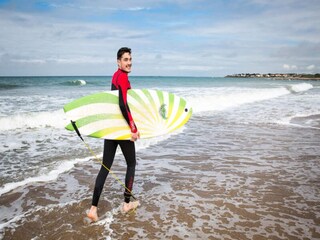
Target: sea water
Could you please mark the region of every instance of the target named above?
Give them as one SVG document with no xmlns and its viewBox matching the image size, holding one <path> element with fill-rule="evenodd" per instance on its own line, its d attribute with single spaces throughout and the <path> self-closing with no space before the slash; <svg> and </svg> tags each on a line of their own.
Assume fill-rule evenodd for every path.
<svg viewBox="0 0 320 240">
<path fill-rule="evenodd" d="M 138 161 L 136 181 L 136 190 L 146 203 L 141 208 L 140 216 L 128 232 L 129 239 L 166 239 L 170 238 L 184 239 L 246 238 L 257 236 L 283 238 L 299 235 L 310 239 L 319 235 L 318 219 L 320 218 L 319 206 L 320 140 L 320 81 L 298 81 L 246 78 L 148 77 L 130 76 L 130 81 L 133 88 L 157 89 L 171 92 L 185 98 L 193 108 L 193 116 L 183 129 L 174 134 L 154 139 L 140 140 L 136 143 Z M 92 188 L 99 166 L 75 133 L 63 129 L 68 123 L 62 109 L 63 105 L 77 98 L 93 93 L 110 89 L 111 77 L 0 77 L 0 232 L 5 239 L 23 234 L 24 224 L 38 223 L 42 217 L 50 222 L 60 219 L 58 212 L 66 207 L 74 218 L 90 206 Z M 102 239 L 111 238 L 120 239 L 121 233 L 120 229 L 131 223 L 129 219 L 118 218 L 115 205 L 121 198 L 121 186 L 109 180 L 110 192 L 105 194 L 104 210 L 108 215 L 100 223 Z M 47 238 L 54 231 L 63 230 L 87 239 L 90 230 L 75 222 L 76 228 L 68 226 L 73 222 L 56 223 L 50 228 L 49 224 L 44 224 L 44 233 L 37 229 L 27 237 L 37 239 Z M 275 213 L 278 203 L 270 204 L 270 213 L 253 190 L 267 193 L 276 199 L 282 186 L 288 193 L 283 207 L 284 221 L 277 222 Z M 87 138 L 85 139 L 100 158 L 103 147 L 103 140 Z M 120 159 L 115 165 L 116 173 L 121 176 L 126 165 L 119 151 L 116 158 Z M 281 182 L 290 179 L 296 183 L 296 189 L 273 182 L 275 175 Z M 298 206 L 302 210 L 292 215 L 285 212 Z M 309 214 L 303 221 L 303 208 Z M 55 233 L 63 239 L 62 232 Z M 156 225 L 158 230 L 153 229 L 152 224 Z M 279 228 L 271 227 L 277 223 Z M 69 214 L 61 212 L 64 217 Z M 312 211 L 315 216 L 309 216 Z"/>
</svg>

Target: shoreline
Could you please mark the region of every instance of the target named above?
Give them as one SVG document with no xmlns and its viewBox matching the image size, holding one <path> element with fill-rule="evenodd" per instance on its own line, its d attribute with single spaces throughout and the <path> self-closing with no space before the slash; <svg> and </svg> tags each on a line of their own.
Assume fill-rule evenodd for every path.
<svg viewBox="0 0 320 240">
<path fill-rule="evenodd" d="M 310 129 L 294 129 L 290 132 L 286 127 L 265 125 L 244 125 L 240 123 L 234 125 L 232 120 L 226 127 L 233 127 L 232 134 L 226 134 L 218 125 L 213 127 L 216 143 L 202 137 L 206 128 L 202 129 L 198 136 L 191 131 L 182 136 L 173 136 L 174 145 L 170 142 L 163 142 L 139 152 L 139 160 L 135 182 L 135 192 L 142 204 L 134 213 L 123 215 L 117 210 L 122 201 L 122 187 L 109 176 L 105 185 L 105 189 L 99 204 L 100 222 L 88 225 L 83 223 L 85 211 L 90 207 L 95 178 L 100 166 L 94 161 L 78 163 L 74 169 L 60 175 L 56 181 L 31 185 L 17 191 L 5 194 L 0 200 L 9 223 L 0 230 L 0 239 L 68 239 L 72 238 L 85 239 L 91 238 L 122 239 L 210 239 L 230 238 L 228 239 L 294 238 L 296 234 L 309 239 L 319 237 L 318 219 L 314 213 L 318 211 L 317 189 L 314 185 L 318 169 L 308 170 L 317 163 L 317 158 L 304 150 L 316 148 L 316 141 L 309 141 L 306 148 L 298 148 L 299 142 L 288 142 L 283 140 L 292 139 L 296 135 L 300 136 L 301 141 L 306 138 L 317 139 L 318 133 Z M 126 167 L 122 155 L 116 157 L 113 168 L 117 175 L 124 177 Z M 289 146 L 298 150 L 297 154 L 286 151 L 279 155 L 277 146 L 283 143 L 285 148 Z M 195 119 L 210 127 L 212 116 L 204 116 Z M 193 135 L 197 139 L 191 144 L 183 139 L 190 139 Z M 21 213 L 11 218 L 9 214 L 18 212 L 21 204 Z M 200 152 L 189 147 L 198 143 Z M 242 132 L 245 130 L 251 134 L 243 139 Z M 257 146 L 264 142 L 264 150 L 251 146 Z M 205 149 L 215 149 L 215 155 Z M 224 116 L 213 116 L 215 121 Z M 290 162 L 292 166 L 290 171 L 286 168 Z M 193 121 L 191 127 L 195 127 L 197 122 Z M 268 131 L 274 132 L 274 138 Z"/>
<path fill-rule="evenodd" d="M 243 79 L 254 78 L 264 79 L 275 80 L 286 80 L 290 81 L 293 80 L 310 81 L 319 81 L 320 79 L 320 78 L 315 78 L 299 77 L 261 77 L 253 76 L 255 77 L 238 76 L 225 76 L 225 78 L 245 78 Z"/>
<path fill-rule="evenodd" d="M 225 78 L 260 78 L 264 79 L 281 80 L 305 80 L 310 81 L 308 80 L 313 80 L 317 81 L 320 80 L 320 74 L 318 73 L 314 74 L 310 74 L 300 73 L 302 74 L 294 73 L 270 73 L 266 74 L 254 73 L 242 73 L 238 74 L 226 75 Z"/>
</svg>

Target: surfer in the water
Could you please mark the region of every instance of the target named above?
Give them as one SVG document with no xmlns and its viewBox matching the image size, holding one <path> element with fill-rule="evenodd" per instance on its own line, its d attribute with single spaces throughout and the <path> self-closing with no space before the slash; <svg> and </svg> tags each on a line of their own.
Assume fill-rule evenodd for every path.
<svg viewBox="0 0 320 240">
<path fill-rule="evenodd" d="M 131 130 L 131 140 L 104 140 L 103 164 L 110 170 L 114 159 L 117 146 L 119 145 L 125 158 L 127 164 L 127 168 L 125 180 L 124 202 L 121 208 L 122 212 L 127 212 L 138 207 L 139 203 L 138 201 L 130 201 L 132 195 L 131 193 L 133 185 L 135 172 L 136 161 L 135 146 L 134 142 L 141 137 L 132 117 L 127 101 L 127 90 L 131 88 L 130 81 L 129 83 L 128 75 L 131 71 L 132 64 L 131 49 L 125 47 L 119 49 L 117 55 L 118 70 L 114 74 L 112 79 L 111 90 L 119 90 L 119 104 L 121 111 Z M 99 200 L 104 184 L 109 172 L 105 167 L 101 166 L 100 170 L 96 179 L 92 202 L 92 205 L 87 215 L 91 220 L 96 221 L 98 220 L 97 208 Z"/>
</svg>

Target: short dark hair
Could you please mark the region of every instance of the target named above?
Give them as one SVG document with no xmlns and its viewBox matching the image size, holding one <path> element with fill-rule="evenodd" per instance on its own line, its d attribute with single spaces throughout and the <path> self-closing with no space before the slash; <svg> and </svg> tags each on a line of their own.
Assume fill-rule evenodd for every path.
<svg viewBox="0 0 320 240">
<path fill-rule="evenodd" d="M 131 56 L 131 49 L 127 47 L 123 47 L 119 49 L 117 53 L 117 60 L 120 60 L 123 54 L 125 53 L 129 53 Z"/>
</svg>

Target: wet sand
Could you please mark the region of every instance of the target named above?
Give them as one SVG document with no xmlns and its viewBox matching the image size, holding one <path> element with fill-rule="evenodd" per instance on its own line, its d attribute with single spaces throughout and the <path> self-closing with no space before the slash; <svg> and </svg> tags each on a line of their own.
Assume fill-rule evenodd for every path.
<svg viewBox="0 0 320 240">
<path fill-rule="evenodd" d="M 68 173 L 61 174 L 56 181 L 32 186 L 3 195 L 0 199 L 1 211 L 8 216 L 7 222 L 2 239 L 188 239 L 320 239 L 320 151 L 319 146 L 320 130 L 277 125 L 245 124 L 217 115 L 213 117 L 197 116 L 191 120 L 187 130 L 183 133 L 172 137 L 168 140 L 138 152 L 138 161 L 134 191 L 142 205 L 132 214 L 121 214 L 118 209 L 122 201 L 122 187 L 109 175 L 99 205 L 99 212 L 103 219 L 94 224 L 86 225 L 82 221 L 86 210 L 90 207 L 93 185 L 99 166 L 93 161 L 79 164 Z M 116 158 L 113 169 L 118 176 L 124 178 L 125 164 L 120 154 Z M 16 212 L 25 214 L 17 214 L 14 221 L 10 217 Z M 211 129 L 209 134 L 205 129 Z M 204 127 L 198 129 L 199 124 Z"/>
</svg>

